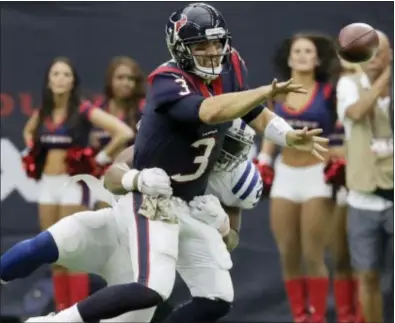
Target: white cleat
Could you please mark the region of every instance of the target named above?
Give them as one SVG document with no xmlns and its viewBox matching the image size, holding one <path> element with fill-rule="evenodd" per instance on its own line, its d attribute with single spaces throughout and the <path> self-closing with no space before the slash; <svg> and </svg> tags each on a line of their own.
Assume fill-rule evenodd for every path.
<svg viewBox="0 0 395 323">
<path fill-rule="evenodd" d="M 32 317 L 23 322 L 27 323 L 32 323 L 37 322 L 35 323 L 55 322 L 53 319 L 56 314 L 57 313 L 51 312 L 53 313 L 50 313 L 46 316 L 42 316 Z"/>
</svg>

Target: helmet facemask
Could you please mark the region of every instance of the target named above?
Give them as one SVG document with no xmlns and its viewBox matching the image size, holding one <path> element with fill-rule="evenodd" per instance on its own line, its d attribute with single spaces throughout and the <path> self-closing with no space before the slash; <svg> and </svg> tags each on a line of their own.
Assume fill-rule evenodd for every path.
<svg viewBox="0 0 395 323">
<path fill-rule="evenodd" d="M 230 43 L 229 38 L 224 38 L 214 37 L 203 41 L 215 40 L 216 39 L 220 40 L 222 47 L 221 53 L 214 55 L 193 55 L 190 46 L 193 44 L 187 45 L 187 50 L 189 54 L 193 61 L 193 67 L 191 72 L 206 80 L 213 80 L 217 78 L 223 71 L 223 64 L 226 57 L 230 52 Z M 205 66 L 199 65 L 199 58 L 203 58 L 205 60 L 210 60 L 210 64 L 204 64 Z M 218 65 L 215 61 L 219 58 Z M 208 65 L 211 67 L 206 67 Z"/>
</svg>

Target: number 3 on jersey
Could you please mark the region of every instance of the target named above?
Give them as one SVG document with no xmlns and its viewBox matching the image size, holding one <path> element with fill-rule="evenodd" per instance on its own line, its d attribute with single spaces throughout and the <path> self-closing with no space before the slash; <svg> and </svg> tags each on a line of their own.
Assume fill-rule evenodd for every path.
<svg viewBox="0 0 395 323">
<path fill-rule="evenodd" d="M 191 93 L 187 83 L 186 80 L 185 80 L 181 78 L 178 78 L 174 81 L 179 84 L 182 89 L 179 93 L 179 95 L 183 95 L 181 96 L 187 95 Z"/>
<path fill-rule="evenodd" d="M 199 165 L 198 169 L 194 173 L 185 175 L 179 174 L 174 175 L 170 178 L 178 182 L 185 182 L 192 181 L 197 179 L 204 174 L 209 162 L 209 158 L 215 145 L 215 138 L 204 138 L 206 139 L 201 139 L 193 143 L 191 147 L 198 148 L 201 146 L 205 146 L 204 154 L 196 157 L 193 163 Z"/>
</svg>

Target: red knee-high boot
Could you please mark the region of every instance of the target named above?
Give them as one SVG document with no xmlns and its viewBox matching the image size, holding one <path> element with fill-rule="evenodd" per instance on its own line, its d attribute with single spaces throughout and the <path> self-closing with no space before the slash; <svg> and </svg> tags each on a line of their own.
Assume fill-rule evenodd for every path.
<svg viewBox="0 0 395 323">
<path fill-rule="evenodd" d="M 298 278 L 285 281 L 285 286 L 292 315 L 295 323 L 303 323 L 307 322 L 308 316 L 306 312 L 306 300 L 305 283 L 303 278 Z"/>
<path fill-rule="evenodd" d="M 335 279 L 333 283 L 334 291 L 334 295 L 336 307 L 337 321 L 339 323 L 355 323 L 355 296 L 354 283 L 353 279 Z"/>
<path fill-rule="evenodd" d="M 60 273 L 54 272 L 52 278 L 53 286 L 54 298 L 56 309 L 56 311 L 60 311 L 65 309 L 69 307 L 70 306 L 69 293 L 69 284 L 68 277 L 67 273 L 59 272 Z"/>
<path fill-rule="evenodd" d="M 328 277 L 310 277 L 306 279 L 307 284 L 308 296 L 310 308 L 310 323 L 322 323 L 326 322 L 327 299 L 329 287 L 329 281 Z"/>
<path fill-rule="evenodd" d="M 77 273 L 69 273 L 69 278 L 68 276 L 69 281 L 70 295 L 70 306 L 88 297 L 89 295 L 89 277 L 87 274 Z"/>
</svg>

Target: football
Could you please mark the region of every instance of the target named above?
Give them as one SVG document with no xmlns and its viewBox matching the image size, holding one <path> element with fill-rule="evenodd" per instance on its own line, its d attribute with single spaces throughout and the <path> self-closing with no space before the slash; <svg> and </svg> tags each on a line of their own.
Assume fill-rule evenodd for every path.
<svg viewBox="0 0 395 323">
<path fill-rule="evenodd" d="M 377 51 L 379 44 L 379 38 L 378 34 L 373 27 L 367 24 L 363 23 L 354 23 L 346 26 L 341 30 L 338 37 L 339 47 L 339 55 L 345 60 L 352 63 L 361 63 L 370 60 L 374 56 Z"/>
</svg>

